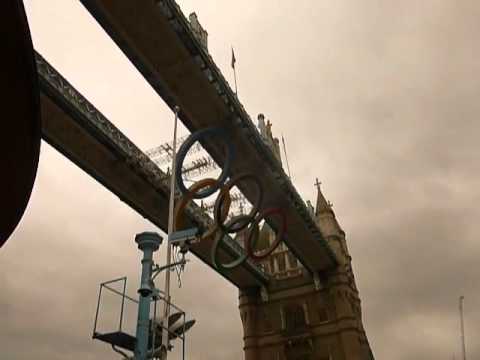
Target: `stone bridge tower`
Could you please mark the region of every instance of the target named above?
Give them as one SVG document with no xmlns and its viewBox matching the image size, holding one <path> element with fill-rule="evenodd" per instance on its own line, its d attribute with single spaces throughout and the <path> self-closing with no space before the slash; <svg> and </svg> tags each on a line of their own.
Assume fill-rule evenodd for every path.
<svg viewBox="0 0 480 360">
<path fill-rule="evenodd" d="M 330 272 L 313 276 L 307 272 L 290 251 L 282 243 L 277 249 L 263 264 L 264 268 L 274 279 L 268 289 L 262 292 L 257 289 L 241 289 L 239 296 L 239 307 L 244 333 L 244 344 L 245 360 L 374 360 L 363 326 L 360 300 L 351 265 L 351 257 L 348 251 L 345 235 L 337 220 L 331 205 L 325 198 L 317 181 L 318 194 L 315 208 L 309 203 L 311 213 L 325 238 L 333 249 L 339 262 L 339 266 Z M 259 121 L 260 131 L 265 134 L 267 145 L 271 145 L 273 151 L 279 151 L 274 139 L 269 139 L 271 133 L 262 128 L 263 116 Z M 268 225 L 264 225 L 261 232 L 261 238 L 273 241 L 274 235 Z"/>
</svg>

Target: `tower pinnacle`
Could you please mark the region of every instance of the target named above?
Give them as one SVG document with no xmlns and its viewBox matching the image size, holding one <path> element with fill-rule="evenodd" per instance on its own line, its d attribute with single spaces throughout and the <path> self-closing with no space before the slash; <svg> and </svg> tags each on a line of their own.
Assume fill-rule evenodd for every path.
<svg viewBox="0 0 480 360">
<path fill-rule="evenodd" d="M 267 120 L 267 122 L 265 125 L 265 116 L 261 112 L 258 116 L 258 125 L 261 137 L 266 144 L 272 151 L 277 160 L 282 164 L 281 154 L 280 150 L 279 139 L 273 136 L 272 129 L 272 124 L 270 120 Z"/>
<path fill-rule="evenodd" d="M 315 184 L 314 184 L 317 188 L 317 200 L 316 204 L 315 213 L 317 215 L 320 213 L 328 211 L 331 212 L 331 203 L 327 201 L 322 193 L 320 188 L 321 182 L 320 182 L 317 177 Z"/>
</svg>

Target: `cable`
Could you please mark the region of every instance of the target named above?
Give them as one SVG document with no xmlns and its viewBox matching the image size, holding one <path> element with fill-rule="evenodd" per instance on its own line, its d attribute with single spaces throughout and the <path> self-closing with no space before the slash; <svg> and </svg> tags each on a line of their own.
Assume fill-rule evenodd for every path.
<svg viewBox="0 0 480 360">
<path fill-rule="evenodd" d="M 111 344 L 113 345 L 111 345 L 113 350 L 124 357 L 124 359 L 128 359 L 127 360 L 129 359 L 129 356 L 122 351 L 116 348 L 115 345 Z"/>
<path fill-rule="evenodd" d="M 178 287 L 181 288 L 182 286 L 181 277 L 182 269 L 181 265 L 177 264 L 174 267 L 176 272 L 178 283 Z M 176 248 L 175 246 L 173 255 L 174 259 L 174 263 L 178 263 L 180 261 L 179 256 L 178 257 L 180 251 L 179 250 L 177 246 Z"/>
</svg>

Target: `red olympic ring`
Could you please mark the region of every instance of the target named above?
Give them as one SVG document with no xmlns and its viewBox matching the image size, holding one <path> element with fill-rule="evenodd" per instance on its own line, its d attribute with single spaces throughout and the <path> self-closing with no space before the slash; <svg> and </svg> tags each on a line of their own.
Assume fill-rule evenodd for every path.
<svg viewBox="0 0 480 360">
<path fill-rule="evenodd" d="M 283 239 L 286 233 L 287 229 L 287 225 L 286 218 L 285 214 L 281 208 L 271 208 L 264 210 L 257 216 L 251 226 L 258 226 L 261 220 L 266 218 L 268 216 L 275 215 L 279 215 L 281 219 L 280 229 L 277 231 L 275 240 L 270 248 L 264 251 L 260 254 L 255 254 L 255 246 L 257 241 L 252 242 L 252 232 L 249 233 L 246 243 L 246 248 L 248 256 L 255 261 L 260 261 L 264 259 L 270 255 L 278 246 Z"/>
</svg>

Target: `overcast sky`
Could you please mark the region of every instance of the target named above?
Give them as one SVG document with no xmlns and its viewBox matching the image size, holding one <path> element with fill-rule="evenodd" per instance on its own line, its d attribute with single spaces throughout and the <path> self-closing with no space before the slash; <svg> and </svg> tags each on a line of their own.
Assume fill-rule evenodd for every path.
<svg viewBox="0 0 480 360">
<path fill-rule="evenodd" d="M 480 197 L 479 126 L 480 102 L 479 60 L 480 2 L 467 0 L 261 1 L 182 1 L 178 1 L 186 15 L 194 10 L 209 33 L 209 51 L 231 84 L 230 47 L 234 45 L 237 60 L 239 97 L 253 119 L 261 111 L 272 121 L 274 134 L 285 136 L 294 183 L 304 198 L 314 200 L 314 177 L 320 178 L 326 197 L 333 202 L 336 215 L 346 232 L 362 301 L 364 325 L 376 358 L 394 360 L 460 358 L 458 295 L 465 295 L 467 357 L 480 359 L 480 348 L 476 338 L 480 330 L 478 267 L 480 248 L 477 230 Z M 136 232 L 156 229 L 47 144 L 42 142 L 40 165 L 31 202 L 17 231 L 0 252 L 0 348 L 2 360 L 34 358 L 38 360 L 118 358 L 106 345 L 90 340 L 99 282 L 128 274 L 130 294 L 134 294 L 138 283 L 140 254 L 133 241 Z M 173 115 L 77 0 L 25 0 L 36 49 L 143 150 L 170 139 Z M 237 305 L 237 290 L 193 257 L 174 299 L 199 321 L 188 337 L 189 359 L 237 360 L 242 358 L 242 334 Z"/>
</svg>

